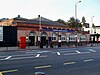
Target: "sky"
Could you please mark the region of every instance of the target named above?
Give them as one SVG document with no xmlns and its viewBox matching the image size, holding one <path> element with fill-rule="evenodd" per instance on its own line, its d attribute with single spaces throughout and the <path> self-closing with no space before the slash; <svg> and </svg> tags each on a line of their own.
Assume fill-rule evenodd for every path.
<svg viewBox="0 0 100 75">
<path fill-rule="evenodd" d="M 0 0 L 0 18 L 13 18 L 18 16 L 19 15 L 24 18 L 32 19 L 33 18 L 37 18 L 39 14 L 40 16 L 41 14 L 41 16 L 51 20 L 55 21 L 59 19 L 63 19 L 63 20 L 67 21 L 71 18 L 69 17 L 75 17 L 75 3 L 76 3 L 80 0 Z M 77 17 L 81 22 L 83 15 L 85 18 L 87 23 L 91 23 L 91 16 L 93 19 L 93 23 L 97 26 L 99 25 L 100 27 L 100 0 L 81 0 L 81 3 L 78 3 L 77 6 Z M 93 16 L 95 17 L 92 17 Z"/>
</svg>

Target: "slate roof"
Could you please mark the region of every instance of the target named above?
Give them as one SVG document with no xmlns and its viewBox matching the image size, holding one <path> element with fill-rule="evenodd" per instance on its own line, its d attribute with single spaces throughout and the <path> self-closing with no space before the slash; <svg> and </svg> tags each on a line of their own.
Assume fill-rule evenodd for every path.
<svg viewBox="0 0 100 75">
<path fill-rule="evenodd" d="M 14 20 L 19 20 L 23 22 L 24 20 L 24 23 L 35 24 L 39 24 L 39 20 L 40 22 L 39 18 L 29 19 L 25 19 L 27 18 L 20 17 L 20 15 L 17 16 L 19 17 L 15 17 Z M 61 26 L 65 26 L 65 25 L 51 20 L 47 19 L 43 17 L 41 17 L 41 24 L 44 25 L 54 25 Z"/>
<path fill-rule="evenodd" d="M 28 20 L 26 18 L 20 17 L 20 15 L 17 16 L 19 17 L 15 17 L 14 20 Z"/>
<path fill-rule="evenodd" d="M 65 26 L 65 25 L 51 20 L 47 19 L 43 17 L 41 17 L 41 24 L 44 25 L 54 25 Z M 32 19 L 25 21 L 28 23 L 39 24 L 39 18 L 34 18 L 36 19 Z"/>
</svg>

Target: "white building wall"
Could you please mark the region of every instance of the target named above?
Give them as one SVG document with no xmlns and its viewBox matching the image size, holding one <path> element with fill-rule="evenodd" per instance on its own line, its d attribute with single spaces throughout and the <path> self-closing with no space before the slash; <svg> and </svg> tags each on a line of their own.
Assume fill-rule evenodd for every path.
<svg viewBox="0 0 100 75">
<path fill-rule="evenodd" d="M 100 27 L 99 27 L 97 28 L 96 29 L 96 33 L 100 34 Z"/>
</svg>

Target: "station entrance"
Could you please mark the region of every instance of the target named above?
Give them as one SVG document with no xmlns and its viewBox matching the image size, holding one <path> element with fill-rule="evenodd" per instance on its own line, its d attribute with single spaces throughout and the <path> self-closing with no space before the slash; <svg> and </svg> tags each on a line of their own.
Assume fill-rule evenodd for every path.
<svg viewBox="0 0 100 75">
<path fill-rule="evenodd" d="M 48 36 L 46 32 L 43 32 L 41 35 L 41 43 L 45 46 L 46 45 L 46 41 L 49 39 L 47 39 L 48 37 Z"/>
<path fill-rule="evenodd" d="M 35 32 L 30 32 L 29 35 L 29 45 L 31 46 L 35 46 L 35 39 L 36 35 Z"/>
</svg>

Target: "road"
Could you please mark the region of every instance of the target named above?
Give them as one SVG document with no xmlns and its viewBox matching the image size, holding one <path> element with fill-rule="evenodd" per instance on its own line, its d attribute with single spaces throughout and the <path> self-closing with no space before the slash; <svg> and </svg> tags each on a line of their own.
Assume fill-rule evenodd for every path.
<svg viewBox="0 0 100 75">
<path fill-rule="evenodd" d="M 78 47 L 76 48 L 64 48 L 44 50 L 34 50 L 18 51 L 1 52 L 0 53 L 0 74 L 3 75 L 34 75 L 35 72 L 45 72 L 46 74 L 47 75 L 100 75 L 100 47 Z"/>
</svg>

